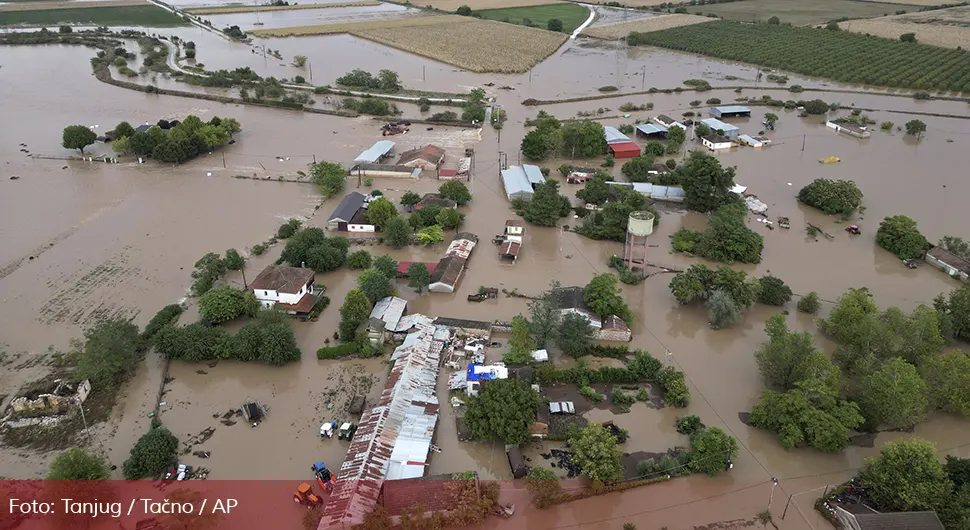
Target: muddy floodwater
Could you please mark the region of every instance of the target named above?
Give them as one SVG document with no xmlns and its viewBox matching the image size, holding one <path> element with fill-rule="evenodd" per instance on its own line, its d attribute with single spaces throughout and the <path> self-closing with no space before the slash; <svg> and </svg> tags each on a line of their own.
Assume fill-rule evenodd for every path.
<svg viewBox="0 0 970 530">
<path fill-rule="evenodd" d="M 309 226 L 323 227 L 340 197 L 323 201 L 312 185 L 271 180 L 303 170 L 314 160 L 349 161 L 380 138 L 380 122 L 366 117 L 352 119 L 139 93 L 100 83 L 91 74 L 89 48 L 0 46 L 0 96 L 8 126 L 0 132 L 0 350 L 24 360 L 66 347 L 98 318 L 123 314 L 143 326 L 160 307 L 185 298 L 193 264 L 203 253 L 248 248 L 269 238 L 284 219 L 301 216 Z M 316 84 L 329 82 L 355 67 L 395 69 L 407 87 L 458 92 L 491 81 L 517 90 L 488 89 L 510 113 L 503 131 L 413 127 L 408 135 L 396 137 L 397 151 L 430 143 L 445 147 L 452 161 L 468 146 L 476 149 L 472 204 L 464 207 L 465 229 L 483 238 L 456 293 L 417 295 L 401 281 L 395 286 L 413 313 L 483 320 L 508 319 L 527 310 L 524 300 L 506 297 L 470 305 L 465 297 L 484 285 L 536 295 L 554 279 L 566 286 L 586 284 L 623 245 L 593 241 L 561 229 L 527 226 L 522 252 L 515 265 L 503 264 L 488 241 L 512 216 L 498 176 L 500 151 L 516 164 L 525 121 L 540 109 L 519 105 L 527 97 L 546 99 L 595 94 L 598 86 L 613 84 L 627 91 L 653 86 L 676 87 L 686 78 L 705 78 L 715 85 L 743 85 L 744 91 L 646 95 L 540 107 L 562 119 L 603 107 L 603 124 L 618 125 L 662 113 L 677 117 L 691 109 L 691 99 L 792 96 L 754 86 L 757 68 L 657 50 L 625 50 L 612 43 L 575 41 L 526 75 L 476 75 L 349 36 L 256 40 L 284 54 L 281 62 L 189 27 L 161 31 L 198 42 L 198 60 L 210 69 L 251 66 L 264 75 L 292 78 L 302 71 L 288 65 L 293 54 L 308 55 Z M 832 302 L 849 287 L 868 287 L 881 307 L 895 305 L 907 311 L 959 285 L 930 266 L 910 271 L 873 242 L 879 219 L 905 213 L 934 241 L 970 225 L 970 211 L 963 207 L 970 185 L 963 175 L 970 134 L 968 120 L 919 115 L 928 127 L 922 141 L 879 130 L 864 142 L 835 133 L 816 118 L 775 110 L 780 118 L 769 149 L 735 149 L 717 156 L 724 165 L 737 166 L 737 181 L 770 206 L 768 217 L 789 216 L 793 229 L 770 231 L 750 215 L 751 227 L 766 237 L 762 263 L 737 267 L 758 276 L 772 272 L 801 294 L 817 290 L 826 316 Z M 756 305 L 733 329 L 711 331 L 702 308 L 679 308 L 667 285 L 671 275 L 656 275 L 639 286 L 622 287 L 635 316 L 632 347 L 644 349 L 685 371 L 693 395 L 688 409 L 651 408 L 640 402 L 626 415 L 595 409 L 583 413 L 589 421 L 613 421 L 632 433 L 624 451 L 657 453 L 688 442 L 672 428 L 675 417 L 692 413 L 736 436 L 742 448 L 733 470 L 712 479 L 700 475 L 573 503 L 538 513 L 526 509 L 525 491 L 509 483 L 502 493 L 523 509 L 508 521 L 488 520 L 488 528 L 618 528 L 628 520 L 647 528 L 687 528 L 721 521 L 727 529 L 766 509 L 773 476 L 780 480 L 771 508 L 780 529 L 823 528 L 811 504 L 825 486 L 845 480 L 886 441 L 911 436 L 906 433 L 880 433 L 873 448 L 851 447 L 839 455 L 781 448 L 772 433 L 746 427 L 737 417 L 756 403 L 763 389 L 752 353 L 765 340 L 764 321 L 779 309 Z M 353 419 L 342 408 L 353 394 L 376 399 L 389 373 L 384 360 L 318 361 L 314 354 L 335 332 L 343 297 L 355 284 L 355 273 L 345 269 L 316 276 L 333 302 L 316 322 L 293 322 L 303 359 L 281 368 L 222 361 L 214 365 L 172 362 L 159 418 L 193 450 L 211 451 L 208 461 L 186 455 L 185 463 L 209 467 L 212 479 L 306 479 L 313 461 L 338 468 L 348 444 L 318 437 L 322 421 Z M 28 154 L 62 157 L 73 154 L 59 146 L 63 126 L 78 123 L 106 131 L 124 119 L 134 124 L 188 116 L 234 116 L 244 127 L 235 144 L 177 167 L 154 163 L 103 164 L 31 158 Z M 162 362 L 152 353 L 126 386 L 108 422 L 96 427 L 92 440 L 118 466 L 147 427 L 161 380 Z M 443 404 L 429 473 L 475 470 L 488 479 L 511 477 L 501 445 L 459 443 L 443 377 L 438 392 Z M 796 204 L 796 191 L 817 177 L 853 179 L 864 192 L 863 235 L 850 238 L 834 218 Z M 810 93 L 814 97 L 867 109 L 871 119 L 902 124 L 921 113 L 966 114 L 966 102 L 919 102 L 871 91 L 864 94 Z M 683 226 L 702 227 L 704 217 L 661 206 L 663 217 L 650 242 L 649 261 L 681 269 L 698 261 L 670 253 L 669 235 Z M 942 452 L 970 456 L 970 421 L 937 412 L 912 433 L 933 441 Z M 42 477 L 52 455 L 2 448 L 0 477 Z M 43 374 L 42 366 L 15 370 L 16 363 L 0 368 L 0 393 L 8 395 Z M 372 184 L 396 202 L 405 191 L 432 192 L 439 182 L 377 179 Z M 269 408 L 267 420 L 256 428 L 222 414 L 248 400 L 258 400 Z M 363 248 L 401 260 L 437 261 L 442 248 L 391 249 L 374 245 Z M 834 346 L 818 335 L 811 317 L 793 312 L 787 318 L 791 328 L 814 332 L 817 344 L 828 352 Z M 280 244 L 246 262 L 247 279 L 279 257 Z M 765 108 L 755 106 L 753 118 L 734 122 L 747 134 L 758 133 Z M 626 101 L 655 104 L 654 110 L 625 117 L 616 108 Z M 804 223 L 815 223 L 836 237 L 807 238 Z M 198 318 L 192 298 L 182 323 Z M 558 180 L 557 167 L 569 159 L 544 162 Z M 794 78 L 804 86 L 826 87 L 821 81 Z M 562 190 L 572 198 L 579 187 L 562 183 Z M 840 164 L 819 164 L 828 155 L 842 158 Z M 242 276 L 235 272 L 226 279 L 241 288 Z M 100 142 L 89 149 L 95 155 L 109 150 Z M 790 496 L 794 496 L 785 519 L 780 516 Z"/>
</svg>

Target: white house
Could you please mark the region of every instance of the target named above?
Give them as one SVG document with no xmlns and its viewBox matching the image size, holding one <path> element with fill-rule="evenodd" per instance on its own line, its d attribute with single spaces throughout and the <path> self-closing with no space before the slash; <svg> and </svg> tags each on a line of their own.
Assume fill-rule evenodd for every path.
<svg viewBox="0 0 970 530">
<path fill-rule="evenodd" d="M 487 365 L 473 364 L 469 364 L 466 375 L 467 384 L 466 389 L 467 394 L 473 396 L 477 396 L 483 382 L 485 381 L 501 379 L 507 379 L 509 374 L 507 367 L 501 364 Z"/>
<path fill-rule="evenodd" d="M 316 276 L 312 269 L 295 267 L 277 266 L 273 265 L 266 268 L 250 283 L 249 287 L 254 293 L 256 298 L 264 308 L 276 307 L 292 314 L 303 314 L 308 313 L 316 301 L 313 285 Z"/>
<path fill-rule="evenodd" d="M 712 151 L 731 148 L 734 145 L 730 138 L 716 134 L 712 134 L 707 136 L 702 137 L 702 142 L 705 147 Z"/>
</svg>

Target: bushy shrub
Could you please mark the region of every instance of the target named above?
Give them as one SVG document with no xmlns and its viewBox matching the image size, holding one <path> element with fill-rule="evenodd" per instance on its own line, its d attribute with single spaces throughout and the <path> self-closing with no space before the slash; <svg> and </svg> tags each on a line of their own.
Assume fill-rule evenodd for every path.
<svg viewBox="0 0 970 530">
<path fill-rule="evenodd" d="M 801 298 L 797 304 L 797 310 L 804 313 L 813 314 L 817 313 L 820 308 L 820 303 L 819 298 L 816 292 L 812 291 Z"/>
<path fill-rule="evenodd" d="M 297 232 L 300 227 L 301 223 L 299 219 L 294 219 L 289 220 L 281 225 L 278 229 L 276 237 L 280 239 L 285 239 L 290 237 Z"/>
<path fill-rule="evenodd" d="M 178 304 L 170 304 L 159 310 L 146 326 L 142 334 L 142 338 L 146 340 L 151 341 L 158 332 L 165 326 L 174 322 L 178 319 L 183 310 L 182 306 Z"/>
<path fill-rule="evenodd" d="M 361 344 L 357 342 L 350 342 L 331 347 L 323 347 L 317 350 L 317 358 L 322 360 L 329 359 L 333 359 L 357 355 L 361 352 Z"/>
<path fill-rule="evenodd" d="M 677 418 L 676 427 L 677 432 L 688 436 L 704 428 L 704 425 L 698 416 L 693 415 Z"/>
<path fill-rule="evenodd" d="M 690 393 L 683 373 L 669 366 L 659 371 L 657 375 L 657 381 L 664 392 L 663 402 L 666 404 L 681 408 L 685 407 L 689 404 Z"/>
</svg>

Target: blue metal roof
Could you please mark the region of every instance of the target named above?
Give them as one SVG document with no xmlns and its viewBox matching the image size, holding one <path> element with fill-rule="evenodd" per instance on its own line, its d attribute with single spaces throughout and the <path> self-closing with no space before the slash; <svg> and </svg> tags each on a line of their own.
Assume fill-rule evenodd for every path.
<svg viewBox="0 0 970 530">
<path fill-rule="evenodd" d="M 387 140 L 383 140 L 377 142 L 370 148 L 360 153 L 354 162 L 361 163 L 361 162 L 370 163 L 374 163 L 387 154 L 394 146 L 395 142 Z"/>
<path fill-rule="evenodd" d="M 610 126 L 604 126 L 604 132 L 607 143 L 627 142 L 631 141 L 629 137 L 620 132 L 617 128 Z"/>
<path fill-rule="evenodd" d="M 534 192 L 531 184 L 523 168 L 516 166 L 511 166 L 501 172 L 504 188 L 509 199 L 513 198 L 513 194 L 525 193 L 531 196 Z"/>
<path fill-rule="evenodd" d="M 534 165 L 523 165 L 523 169 L 526 176 L 529 182 L 533 185 L 540 184 L 546 181 L 539 167 Z"/>
<path fill-rule="evenodd" d="M 727 131 L 739 130 L 740 129 L 736 126 L 726 123 L 714 118 L 709 118 L 701 120 L 701 122 L 709 126 L 712 131 L 722 130 Z"/>
<path fill-rule="evenodd" d="M 749 108 L 744 106 L 736 105 L 729 105 L 725 106 L 717 106 L 711 108 L 711 113 L 717 112 L 721 114 L 728 113 L 734 113 L 751 112 Z"/>
<path fill-rule="evenodd" d="M 637 130 L 646 135 L 668 132 L 668 128 L 662 125 L 649 123 L 645 123 L 641 124 L 635 126 L 636 130 Z"/>
</svg>

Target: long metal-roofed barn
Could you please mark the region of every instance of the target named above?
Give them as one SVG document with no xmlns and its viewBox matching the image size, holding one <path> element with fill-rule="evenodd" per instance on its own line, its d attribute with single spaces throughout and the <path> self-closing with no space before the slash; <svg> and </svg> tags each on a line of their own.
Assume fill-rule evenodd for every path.
<svg viewBox="0 0 970 530">
<path fill-rule="evenodd" d="M 726 106 L 717 106 L 710 109 L 709 113 L 712 117 L 717 118 L 750 117 L 751 115 L 751 111 L 747 106 L 733 105 L 728 105 Z"/>
<path fill-rule="evenodd" d="M 734 138 L 740 135 L 739 127 L 726 123 L 714 118 L 701 119 L 701 123 L 707 125 L 711 130 L 713 132 L 723 131 L 723 136 L 730 138 Z"/>
<path fill-rule="evenodd" d="M 435 390 L 443 341 L 435 340 L 436 326 L 420 322 L 390 357 L 394 364 L 378 403 L 364 413 L 336 479 L 336 484 L 327 502 L 317 530 L 348 529 L 362 523 L 365 515 L 377 504 L 384 481 L 423 477 L 440 407 Z"/>
<path fill-rule="evenodd" d="M 383 140 L 377 142 L 371 147 L 360 153 L 354 161 L 356 163 L 369 163 L 373 164 L 378 162 L 384 158 L 391 151 L 395 144 L 395 142 L 387 140 Z"/>
<path fill-rule="evenodd" d="M 533 187 L 533 188 L 537 185 L 545 182 L 545 178 L 542 174 L 541 170 L 538 166 L 525 164 L 527 165 L 523 165 L 523 170 L 528 180 Z"/>
<path fill-rule="evenodd" d="M 617 128 L 610 126 L 604 126 L 604 133 L 608 148 L 615 158 L 631 158 L 640 156 L 641 152 L 639 146 L 628 137 L 622 133 Z"/>
<path fill-rule="evenodd" d="M 516 166 L 512 166 L 501 171 L 501 176 L 503 184 L 508 200 L 513 200 L 517 198 L 527 200 L 531 200 L 534 192 L 533 188 L 526 173 L 522 167 Z"/>
</svg>

